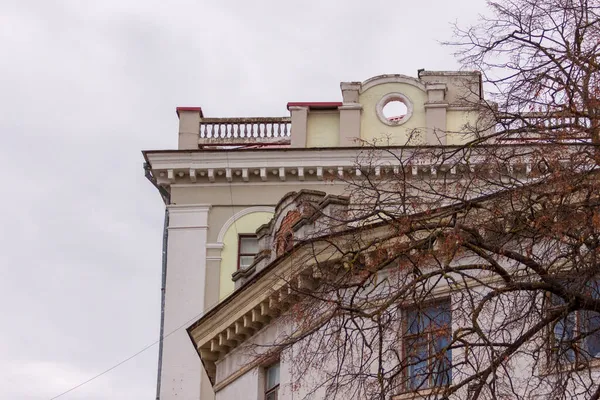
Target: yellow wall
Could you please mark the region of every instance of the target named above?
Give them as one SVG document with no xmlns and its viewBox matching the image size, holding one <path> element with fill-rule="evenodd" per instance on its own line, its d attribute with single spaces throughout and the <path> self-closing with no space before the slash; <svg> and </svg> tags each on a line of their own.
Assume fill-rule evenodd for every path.
<svg viewBox="0 0 600 400">
<path fill-rule="evenodd" d="M 236 220 L 227 230 L 223 238 L 223 248 L 221 252 L 220 276 L 219 301 L 234 291 L 234 283 L 231 277 L 237 268 L 238 234 L 253 234 L 259 226 L 270 221 L 274 214 L 267 212 L 255 212 L 243 216 Z"/>
<path fill-rule="evenodd" d="M 311 111 L 308 113 L 307 126 L 307 147 L 337 147 L 339 144 L 339 128 L 340 124 L 339 117 L 339 111 L 335 110 L 336 111 Z"/>
<path fill-rule="evenodd" d="M 447 120 L 446 124 L 447 128 L 447 145 L 458 145 L 466 143 L 468 141 L 473 139 L 472 133 L 478 124 L 478 116 L 476 112 L 472 111 L 459 111 L 447 111 Z M 458 133 L 463 132 L 465 133 Z"/>
<path fill-rule="evenodd" d="M 359 97 L 359 102 L 363 107 L 361 119 L 361 139 L 371 143 L 376 140 L 379 145 L 405 145 L 410 133 L 413 129 L 420 129 L 422 132 L 422 137 L 425 137 L 426 120 L 424 104 L 427 100 L 426 93 L 414 86 L 404 83 L 387 83 L 374 86 L 363 92 Z M 413 105 L 413 112 L 411 118 L 404 124 L 397 126 L 389 126 L 381 122 L 377 115 L 376 108 L 377 104 L 382 97 L 393 92 L 399 92 L 409 98 Z M 413 140 L 410 144 L 419 144 Z"/>
</svg>

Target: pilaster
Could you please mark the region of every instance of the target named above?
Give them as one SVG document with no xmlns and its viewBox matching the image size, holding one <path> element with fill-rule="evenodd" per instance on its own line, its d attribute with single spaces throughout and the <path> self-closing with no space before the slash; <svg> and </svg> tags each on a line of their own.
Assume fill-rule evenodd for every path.
<svg viewBox="0 0 600 400">
<path fill-rule="evenodd" d="M 289 110 L 291 114 L 291 123 L 292 127 L 291 140 L 291 147 L 302 148 L 306 147 L 307 141 L 307 131 L 308 111 L 308 107 L 300 106 L 290 106 Z"/>
<path fill-rule="evenodd" d="M 446 125 L 448 104 L 446 100 L 447 85 L 443 83 L 428 83 L 426 86 L 427 95 L 428 99 L 424 106 L 426 111 L 426 122 L 427 126 L 426 141 L 428 145 L 446 145 Z"/>
<path fill-rule="evenodd" d="M 176 111 L 179 118 L 179 125 L 178 148 L 180 150 L 198 149 L 199 136 L 200 132 L 200 121 L 203 116 L 201 107 L 177 107 Z"/>
<path fill-rule="evenodd" d="M 361 116 L 362 107 L 359 103 L 359 92 L 361 85 L 359 82 L 342 82 L 340 86 L 342 91 L 343 104 L 338 108 L 340 113 L 340 121 L 339 146 L 344 147 L 359 145 L 358 141 L 360 138 Z"/>
<path fill-rule="evenodd" d="M 185 329 L 205 308 L 206 256 L 209 205 L 199 204 L 195 205 L 169 205 L 167 273 L 166 280 L 164 333 L 161 385 L 161 400 L 173 400 L 177 399 L 196 400 L 200 398 L 202 368 Z"/>
</svg>

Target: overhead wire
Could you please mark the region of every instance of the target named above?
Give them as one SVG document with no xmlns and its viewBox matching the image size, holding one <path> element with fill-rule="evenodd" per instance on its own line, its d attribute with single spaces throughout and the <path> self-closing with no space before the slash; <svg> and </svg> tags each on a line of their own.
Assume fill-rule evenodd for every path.
<svg viewBox="0 0 600 400">
<path fill-rule="evenodd" d="M 138 356 L 159 343 L 162 339 L 159 339 L 143 348 L 134 354 L 83 382 L 53 397 L 48 400 L 54 400 L 59 398 L 99 378 L 115 369 Z M 186 326 L 193 321 L 197 320 L 199 318 L 207 311 L 213 307 L 218 303 L 215 303 L 206 310 L 187 321 L 174 330 L 163 336 L 162 341 L 172 334 Z M 228 186 L 230 194 L 230 201 L 233 218 L 235 215 L 235 207 L 233 197 L 233 191 L 231 182 L 229 182 Z M 226 167 L 230 170 L 229 153 L 225 151 L 226 159 Z M 234 217 L 233 225 L 236 233 L 236 237 L 239 238 L 239 235 L 235 218 Z"/>
<path fill-rule="evenodd" d="M 152 343 L 146 346 L 134 354 L 121 361 L 107 369 L 103 371 L 83 382 L 49 399 L 50 400 L 55 400 L 97 379 L 138 356 L 154 346 L 159 343 L 160 340 L 157 340 Z M 181 329 L 187 326 L 192 322 L 197 320 L 219 303 L 217 302 L 211 305 L 204 311 L 196 315 L 185 322 L 170 332 L 165 335 L 163 339 L 165 339 Z"/>
</svg>

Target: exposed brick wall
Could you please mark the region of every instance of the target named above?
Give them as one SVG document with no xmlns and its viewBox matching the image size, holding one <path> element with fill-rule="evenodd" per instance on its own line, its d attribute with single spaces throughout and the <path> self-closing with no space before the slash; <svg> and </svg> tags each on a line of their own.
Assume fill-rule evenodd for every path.
<svg viewBox="0 0 600 400">
<path fill-rule="evenodd" d="M 275 236 L 275 243 L 277 257 L 282 254 L 293 245 L 293 234 L 292 227 L 301 217 L 301 213 L 297 210 L 290 210 L 283 219 L 277 232 Z"/>
</svg>

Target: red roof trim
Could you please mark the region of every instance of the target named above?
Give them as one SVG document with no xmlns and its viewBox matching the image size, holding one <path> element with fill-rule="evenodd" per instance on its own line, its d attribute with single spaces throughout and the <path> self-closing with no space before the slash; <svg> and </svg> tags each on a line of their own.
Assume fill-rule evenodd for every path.
<svg viewBox="0 0 600 400">
<path fill-rule="evenodd" d="M 176 107 L 176 112 L 178 117 L 179 117 L 180 111 L 187 111 L 194 112 L 198 112 L 200 113 L 200 117 L 203 117 L 203 113 L 201 107 Z"/>
<path fill-rule="evenodd" d="M 319 110 L 329 110 L 336 109 L 341 106 L 342 106 L 343 102 L 287 102 L 287 107 L 288 111 L 290 107 L 306 107 L 310 109 Z"/>
</svg>

